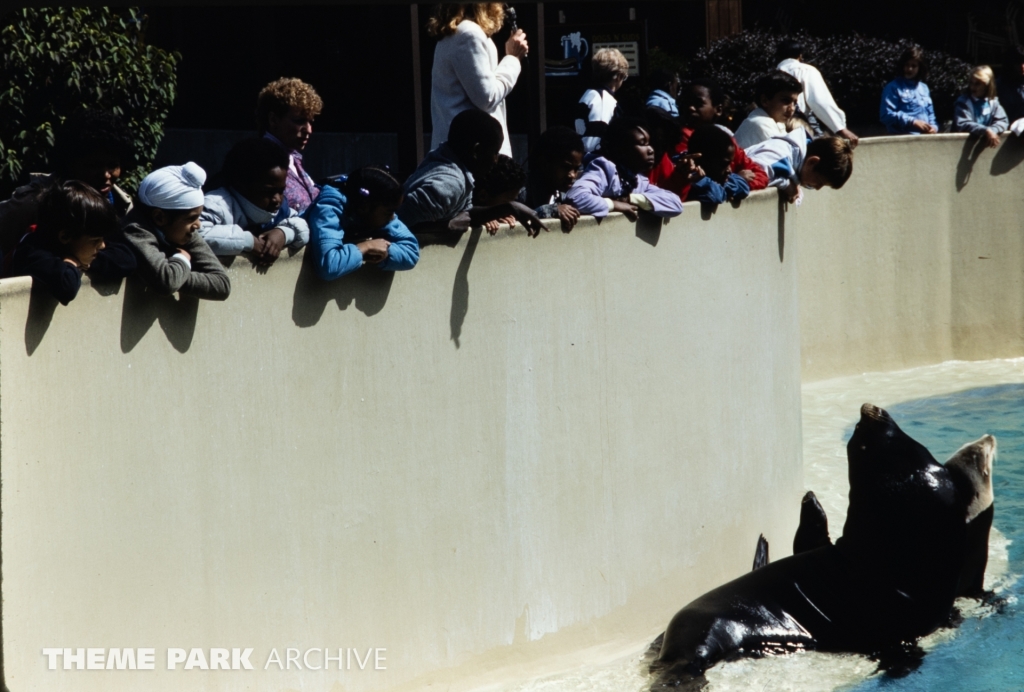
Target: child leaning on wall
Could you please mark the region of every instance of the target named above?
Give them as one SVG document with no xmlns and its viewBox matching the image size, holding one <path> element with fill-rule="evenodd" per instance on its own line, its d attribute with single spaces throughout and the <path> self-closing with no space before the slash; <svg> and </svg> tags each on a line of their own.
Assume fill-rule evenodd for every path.
<svg viewBox="0 0 1024 692">
<path fill-rule="evenodd" d="M 604 135 L 598 157 L 593 159 L 567 193 L 567 200 L 581 213 L 603 218 L 613 211 L 623 212 L 632 222 L 637 219 L 638 210 L 644 210 L 664 218 L 678 216 L 683 210 L 681 201 L 675 193 L 652 186 L 647 178 L 654 164 L 654 152 L 643 122 L 632 118 L 618 118 L 610 124 Z"/>
<path fill-rule="evenodd" d="M 697 201 L 707 204 L 719 205 L 728 201 L 739 201 L 750 195 L 751 184 L 741 171 L 735 169 L 736 146 L 733 139 L 726 130 L 715 125 L 707 124 L 695 128 L 687 138 L 687 156 L 684 160 L 687 166 L 680 166 L 679 170 L 689 169 L 690 173 L 686 201 Z M 767 184 L 767 176 L 758 164 L 750 163 L 760 174 L 761 188 Z"/>
<path fill-rule="evenodd" d="M 740 125 L 737 129 L 735 135 L 736 140 L 741 148 L 748 149 L 755 144 L 776 136 L 785 135 L 789 129 L 789 124 L 794 116 L 799 96 L 803 90 L 801 83 L 793 76 L 779 69 L 758 80 L 755 86 L 759 107 L 754 109 Z"/>
<path fill-rule="evenodd" d="M 48 292 L 62 304 L 67 305 L 76 297 L 81 285 L 82 272 L 89 271 L 95 278 L 115 280 L 123 278 L 136 270 L 136 261 L 130 250 L 123 243 L 111 242 L 108 248 L 107 239 L 117 234 L 118 224 L 115 210 L 106 198 L 89 185 L 76 179 L 64 182 L 55 182 L 40 196 L 37 214 L 37 223 L 30 226 L 5 262 L 4 277 L 29 275 L 44 286 Z"/>
<path fill-rule="evenodd" d="M 365 167 L 338 181 L 336 185 L 324 184 L 316 201 L 307 213 L 311 236 L 309 251 L 320 279 L 332 280 L 353 272 L 366 264 L 390 271 L 413 269 L 419 258 L 419 243 L 403 222 L 395 214 L 403 199 L 402 185 L 382 167 Z"/>
<path fill-rule="evenodd" d="M 808 144 L 805 132 L 802 127 L 782 137 L 776 137 L 747 149 L 748 156 L 764 168 L 770 177 L 768 187 L 777 187 L 789 202 L 797 201 L 801 195 L 801 185 L 815 191 L 824 187 L 841 188 L 851 176 L 853 167 L 853 149 L 849 141 L 835 136 L 819 137 Z"/>
<path fill-rule="evenodd" d="M 289 207 L 284 197 L 289 161 L 288 154 L 269 139 L 254 137 L 239 141 L 226 155 L 223 172 L 225 185 L 206 194 L 200 220 L 200 233 L 216 255 L 227 256 L 250 252 L 255 263 L 265 266 L 272 265 L 286 246 L 296 251 L 308 242 L 309 232 L 307 222 Z"/>
<path fill-rule="evenodd" d="M 168 295 L 176 292 L 210 300 L 225 300 L 230 294 L 230 280 L 225 270 L 206 242 L 198 233 L 204 197 L 201 187 L 206 177 L 205 171 L 195 163 L 190 162 L 182 166 L 168 166 L 150 173 L 140 184 L 135 205 L 125 220 L 121 233 L 138 258 L 138 274 L 144 283 L 159 294 Z"/>
<path fill-rule="evenodd" d="M 1000 134 L 1008 129 L 1008 118 L 996 95 L 996 84 L 993 69 L 985 64 L 974 68 L 966 91 L 959 96 L 954 106 L 954 131 L 970 133 L 973 137 L 983 137 L 988 147 L 998 147 Z"/>
<path fill-rule="evenodd" d="M 524 203 L 535 211 L 540 218 L 559 218 L 563 231 L 570 232 L 579 219 L 580 213 L 566 198 L 566 194 L 578 177 L 584 156 L 584 144 L 579 134 L 566 126 L 552 126 L 541 134 L 530 153 Z"/>
<path fill-rule="evenodd" d="M 679 93 L 678 104 L 683 120 L 678 143 L 673 150 L 664 155 L 649 175 L 650 181 L 659 187 L 675 192 L 684 200 L 688 199 L 692 174 L 696 171 L 691 165 L 691 158 L 683 155 L 689 154 L 689 139 L 696 129 L 702 126 L 713 125 L 729 136 L 733 147 L 733 158 L 729 172 L 738 174 L 745 180 L 751 191 L 763 189 L 767 186 L 768 178 L 763 168 L 748 157 L 727 128 L 717 123 L 722 114 L 726 96 L 718 83 L 709 79 L 699 79 L 684 85 Z"/>
<path fill-rule="evenodd" d="M 450 240 L 472 227 L 483 225 L 491 220 L 513 216 L 526 227 L 529 235 L 535 237 L 543 227 L 533 210 L 517 202 L 485 207 L 473 206 L 475 181 L 485 176 L 495 164 L 504 138 L 500 123 L 488 114 L 477 110 L 466 110 L 457 114 L 452 120 L 447 141 L 429 153 L 404 184 L 405 198 L 397 212 L 398 216 L 414 233 L 436 235 Z"/>
<path fill-rule="evenodd" d="M 526 180 L 526 173 L 511 157 L 499 154 L 497 161 L 487 174 L 474 187 L 473 205 L 477 207 L 487 207 L 503 204 L 507 204 L 520 199 Z M 500 218 L 491 220 L 484 223 L 485 231 L 494 236 L 503 223 L 513 227 L 516 223 L 516 218 L 510 215 Z"/>
</svg>

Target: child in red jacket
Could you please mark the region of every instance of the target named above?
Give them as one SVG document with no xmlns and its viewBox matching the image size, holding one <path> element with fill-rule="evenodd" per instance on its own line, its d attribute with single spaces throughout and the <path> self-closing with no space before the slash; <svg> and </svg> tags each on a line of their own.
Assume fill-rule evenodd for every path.
<svg viewBox="0 0 1024 692">
<path fill-rule="evenodd" d="M 677 100 L 683 124 L 680 140 L 673 151 L 664 155 L 649 176 L 650 181 L 657 186 L 677 193 L 684 202 L 688 199 L 693 171 L 699 161 L 689 154 L 689 139 L 696 127 L 706 124 L 713 124 L 721 116 L 724 103 L 724 93 L 717 83 L 709 79 L 697 79 L 683 86 Z M 768 185 L 768 175 L 761 166 L 748 157 L 727 128 L 717 125 L 733 139 L 734 151 L 730 172 L 738 175 L 746 181 L 751 191 L 763 189 Z"/>
</svg>

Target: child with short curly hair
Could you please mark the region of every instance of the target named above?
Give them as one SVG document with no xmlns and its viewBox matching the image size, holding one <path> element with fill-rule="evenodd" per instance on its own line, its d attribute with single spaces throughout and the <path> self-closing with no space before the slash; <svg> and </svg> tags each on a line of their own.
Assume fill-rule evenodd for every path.
<svg viewBox="0 0 1024 692">
<path fill-rule="evenodd" d="M 322 100 L 312 86 L 296 78 L 281 78 L 266 85 L 258 95 L 256 115 L 259 133 L 277 144 L 289 154 L 285 196 L 289 207 L 301 214 L 316 198 L 319 191 L 312 179 L 303 168 L 302 153 L 310 138 L 314 119 L 322 110 Z"/>
</svg>

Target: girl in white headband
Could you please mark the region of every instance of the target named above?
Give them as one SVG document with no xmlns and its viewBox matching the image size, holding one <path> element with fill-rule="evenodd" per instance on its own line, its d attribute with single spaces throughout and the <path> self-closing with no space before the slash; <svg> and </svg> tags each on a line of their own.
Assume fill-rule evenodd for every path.
<svg viewBox="0 0 1024 692">
<path fill-rule="evenodd" d="M 143 180 L 138 191 L 137 202 L 125 220 L 124 235 L 138 258 L 138 274 L 151 288 L 164 295 L 178 293 L 214 300 L 225 300 L 230 292 L 230 281 L 223 267 L 203 238 L 197 233 L 204 200 L 202 185 L 207 177 L 205 171 L 195 163 L 189 162 L 182 166 L 169 166 L 154 171 Z"/>
</svg>

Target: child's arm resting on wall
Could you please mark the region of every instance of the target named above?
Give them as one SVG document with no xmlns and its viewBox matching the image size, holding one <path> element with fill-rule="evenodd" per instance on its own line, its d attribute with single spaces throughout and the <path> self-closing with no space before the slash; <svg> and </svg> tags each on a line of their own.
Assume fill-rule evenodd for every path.
<svg viewBox="0 0 1024 692">
<path fill-rule="evenodd" d="M 237 255 L 254 249 L 255 238 L 252 233 L 233 223 L 227 202 L 221 197 L 210 194 L 205 197 L 204 208 L 200 217 L 200 226 L 199 233 L 208 244 L 211 250 L 218 255 Z"/>
<path fill-rule="evenodd" d="M 124 238 L 135 254 L 138 260 L 137 273 L 143 281 L 160 295 L 170 295 L 180 290 L 188 278 L 191 271 L 191 260 L 180 253 L 176 253 L 169 259 L 159 246 L 156 236 L 138 226 L 130 225 L 124 228 Z"/>
<path fill-rule="evenodd" d="M 392 271 L 408 270 L 413 268 L 418 262 L 420 250 L 418 241 L 401 220 L 396 217 L 386 227 L 386 238 L 390 243 L 385 261 L 378 265 L 382 269 Z"/>
<path fill-rule="evenodd" d="M 341 221 L 344 211 L 343 198 L 340 192 L 333 187 L 325 186 L 317 200 L 307 213 L 312 243 L 309 249 L 312 253 L 315 268 L 319 277 L 324 280 L 330 281 L 359 269 L 363 263 L 363 254 L 355 244 L 344 242 L 345 233 Z"/>
<path fill-rule="evenodd" d="M 180 290 L 181 294 L 194 296 L 203 299 L 221 301 L 225 300 L 229 297 L 231 288 L 230 280 L 223 266 L 204 239 L 195 233 L 184 249 L 191 255 L 191 270 Z"/>
</svg>

